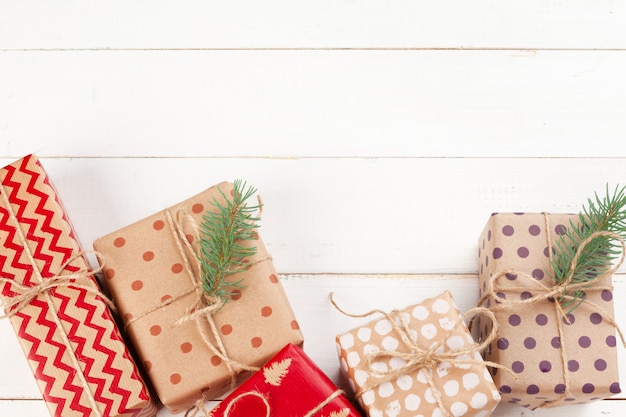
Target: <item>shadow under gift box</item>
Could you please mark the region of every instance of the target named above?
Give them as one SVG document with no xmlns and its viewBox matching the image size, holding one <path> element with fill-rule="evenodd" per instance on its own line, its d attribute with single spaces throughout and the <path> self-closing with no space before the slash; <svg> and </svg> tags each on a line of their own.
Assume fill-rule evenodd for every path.
<svg viewBox="0 0 626 417">
<path fill-rule="evenodd" d="M 479 282 L 482 304 L 495 312 L 499 326 L 498 337 L 484 353 L 485 359 L 499 363 L 512 370 L 517 378 L 493 368 L 494 378 L 504 401 L 532 408 L 587 402 L 604 398 L 620 392 L 619 388 L 615 328 L 610 322 L 614 319 L 612 281 L 610 276 L 596 279 L 585 289 L 586 301 L 567 314 L 567 319 L 561 316 L 554 299 L 539 297 L 556 284 L 549 274 L 550 246 L 554 249 L 558 236 L 564 234 L 571 221 L 579 225 L 578 214 L 516 213 L 494 213 L 489 219 L 479 238 Z M 479 318 L 478 325 L 479 337 L 491 331 L 491 323 L 481 323 Z M 496 301 L 489 291 L 490 279 L 494 282 L 496 294 L 507 302 Z M 536 296 L 538 300 L 528 304 L 518 303 Z M 563 341 L 559 336 L 559 326 L 563 333 Z"/>
<path fill-rule="evenodd" d="M 56 416 L 134 417 L 155 415 L 157 410 L 149 395 L 106 304 L 99 295 L 99 288 L 93 277 L 71 224 L 58 196 L 43 167 L 33 154 L 0 169 L 0 239 L 3 248 L 0 254 L 1 294 L 8 315 L 51 415 Z M 29 293 L 33 296 L 24 298 L 23 308 L 9 304 Z"/>
<path fill-rule="evenodd" d="M 292 344 L 287 344 L 276 356 L 266 363 L 264 367 L 228 396 L 216 407 L 210 413 L 210 417 L 240 417 L 263 416 L 268 415 L 274 417 L 360 417 L 361 415 L 346 397 L 309 357 L 301 348 Z"/>
<path fill-rule="evenodd" d="M 239 369 L 237 364 L 256 367 L 261 367 L 288 343 L 303 344 L 303 336 L 269 255 L 260 237 L 252 241 L 241 241 L 240 245 L 257 247 L 256 254 L 248 259 L 252 268 L 227 278 L 232 282 L 242 279 L 245 288 L 233 290 L 233 298 L 211 316 L 215 329 L 214 333 L 206 317 L 185 321 L 198 296 L 194 289 L 197 282 L 187 264 L 194 261 L 195 254 L 186 252 L 173 228 L 182 227 L 185 238 L 194 245 L 193 227 L 187 219 L 176 225 L 178 219 L 190 216 L 198 226 L 206 210 L 218 210 L 211 204 L 216 201 L 225 205 L 223 195 L 231 197 L 234 184 L 222 182 L 186 200 L 96 240 L 92 246 L 101 254 L 104 265 L 104 280 L 117 307 L 129 337 L 161 402 L 173 413 L 187 409 L 200 400 L 216 398 L 234 387 L 232 378 L 239 375 L 238 383 L 250 376 L 250 372 Z M 232 370 L 216 351 L 223 342 L 225 356 L 234 362 Z"/>
</svg>

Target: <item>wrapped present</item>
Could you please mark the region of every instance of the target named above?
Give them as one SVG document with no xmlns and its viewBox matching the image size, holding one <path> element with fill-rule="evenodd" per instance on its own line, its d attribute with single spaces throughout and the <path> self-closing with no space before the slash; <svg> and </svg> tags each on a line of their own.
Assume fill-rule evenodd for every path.
<svg viewBox="0 0 626 417">
<path fill-rule="evenodd" d="M 259 371 L 223 400 L 209 415 L 213 417 L 240 417 L 256 416 L 327 417 L 361 417 L 359 413 L 345 395 L 317 366 L 301 348 L 292 344 L 288 344 Z"/>
<path fill-rule="evenodd" d="M 469 316 L 475 314 L 486 314 L 493 317 L 486 309 L 477 309 L 461 315 L 450 293 L 446 291 L 439 295 L 399 311 L 395 310 L 390 313 L 377 310 L 353 317 L 362 317 L 380 313 L 384 317 L 337 336 L 336 341 L 342 371 L 360 404 L 369 417 L 393 416 L 397 417 L 430 416 L 489 416 L 501 399 L 480 352 L 483 346 L 475 343 L 464 321 Z"/>
<path fill-rule="evenodd" d="M 51 414 L 55 416 L 107 417 L 114 416 L 153 416 L 157 411 L 112 317 L 57 194 L 41 164 L 34 155 L 29 155 L 0 170 L 0 239 L 2 246 L 0 257 L 0 274 L 1 296 L 5 309 L 5 317 L 9 318 Z"/>
<path fill-rule="evenodd" d="M 570 214 L 524 213 L 496 213 L 490 217 L 479 239 L 479 280 L 481 304 L 491 309 L 496 315 L 499 328 L 497 339 L 484 352 L 485 359 L 497 362 L 513 371 L 514 376 L 494 370 L 494 380 L 505 401 L 533 408 L 586 402 L 604 398 L 620 392 L 618 373 L 613 299 L 610 272 L 582 285 L 570 282 L 556 283 L 550 273 L 550 262 L 556 251 L 557 238 L 565 234 L 569 227 L 581 228 L 579 216 Z M 491 331 L 491 323 L 482 323 L 478 320 L 479 336 Z M 581 291 L 582 298 L 578 300 L 567 295 Z"/>
<path fill-rule="evenodd" d="M 200 400 L 216 398 L 243 381 L 289 343 L 302 345 L 303 337 L 271 259 L 256 230 L 253 239 L 239 242 L 242 247 L 255 247 L 255 254 L 242 261 L 250 267 L 227 278 L 233 282 L 241 282 L 241 288 L 230 289 L 231 300 L 215 309 L 214 300 L 207 299 L 203 293 L 199 268 L 195 263 L 199 248 L 197 231 L 207 213 L 215 211 L 233 197 L 233 183 L 223 182 L 171 207 L 165 209 L 96 240 L 93 247 L 104 257 L 104 280 L 117 306 L 128 335 L 161 402 L 173 413 L 187 409 Z"/>
</svg>

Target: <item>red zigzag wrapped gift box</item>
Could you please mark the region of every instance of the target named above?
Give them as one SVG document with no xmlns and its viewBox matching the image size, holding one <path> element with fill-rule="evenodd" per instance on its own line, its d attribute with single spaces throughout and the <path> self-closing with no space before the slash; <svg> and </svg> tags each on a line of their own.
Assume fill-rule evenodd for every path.
<svg viewBox="0 0 626 417">
<path fill-rule="evenodd" d="M 0 257 L 0 275 L 1 297 L 5 306 L 5 314 L 9 317 L 51 414 L 60 417 L 80 416 L 108 417 L 112 416 L 145 417 L 156 415 L 156 407 L 150 400 L 148 392 L 127 349 L 105 302 L 99 295 L 97 283 L 90 274 L 89 266 L 62 205 L 44 169 L 34 155 L 29 155 L 0 170 L 0 239 L 2 246 Z"/>
</svg>

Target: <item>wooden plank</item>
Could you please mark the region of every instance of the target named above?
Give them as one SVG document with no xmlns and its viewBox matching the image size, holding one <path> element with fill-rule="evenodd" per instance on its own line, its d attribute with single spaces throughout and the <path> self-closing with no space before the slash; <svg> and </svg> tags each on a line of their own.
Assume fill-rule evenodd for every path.
<svg viewBox="0 0 626 417">
<path fill-rule="evenodd" d="M 490 417 L 561 417 L 582 416 L 582 412 L 589 416 L 623 417 L 624 409 L 626 405 L 626 401 L 618 400 L 606 400 L 580 406 L 570 405 L 552 409 L 542 409 L 531 411 L 524 408 L 518 405 L 506 404 L 500 404 Z M 170 417 L 174 415 L 167 412 L 167 410 L 160 410 L 156 417 Z M 185 414 L 182 413 L 175 416 L 182 416 Z"/>
<path fill-rule="evenodd" d="M 335 383 L 344 388 L 341 384 L 334 342 L 335 336 L 371 320 L 372 318 L 356 319 L 344 316 L 335 310 L 329 302 L 329 293 L 334 291 L 336 302 L 347 312 L 364 313 L 374 308 L 378 308 L 387 311 L 417 303 L 422 299 L 435 296 L 447 289 L 451 292 L 460 310 L 464 312 L 476 306 L 478 299 L 478 287 L 475 275 L 450 276 L 446 275 L 406 276 L 338 276 L 329 274 L 310 276 L 282 276 L 283 284 L 302 328 L 305 339 L 305 350 L 318 365 Z M 626 284 L 624 275 L 619 275 L 614 279 L 616 307 L 615 318 L 625 317 L 626 309 Z M 620 380 L 626 380 L 626 367 L 623 359 L 625 351 L 620 345 L 618 352 L 620 360 Z M 626 398 L 625 394 L 620 394 L 614 398 Z"/>
<path fill-rule="evenodd" d="M 0 52 L 0 156 L 17 157 L 32 151 L 44 156 L 89 157 L 300 157 L 626 157 L 626 85 L 623 74 L 626 63 L 626 51 L 286 51 L 124 51 Z"/>
<path fill-rule="evenodd" d="M 174 8 L 170 2 L 140 0 L 130 4 L 120 0 L 104 2 L 94 1 L 79 3 L 70 0 L 38 1 L 0 2 L 0 49 L 54 49 L 185 48 L 486 48 L 589 48 L 626 48 L 626 13 L 621 3 L 608 0 L 571 0 L 565 4 L 559 1 L 529 0 L 509 2 L 479 1 L 381 1 L 337 2 L 330 0 L 297 3 L 281 0 L 260 3 L 249 0 L 223 3 L 194 0 L 179 1 Z"/>
<path fill-rule="evenodd" d="M 491 415 L 491 417 L 571 417 L 572 415 L 579 416 L 595 416 L 622 417 L 626 405 L 626 401 L 620 400 L 605 400 L 583 405 L 576 405 L 564 406 L 552 409 L 540 409 L 532 411 L 517 405 L 501 403 Z M 157 417 L 185 416 L 183 412 L 175 415 L 170 413 L 167 410 L 163 409 L 158 412 Z M 207 403 L 207 409 L 215 407 L 218 403 Z M 0 413 L 0 417 L 4 415 Z"/>
<path fill-rule="evenodd" d="M 579 406 L 568 406 L 552 409 L 546 409 L 531 411 L 525 409 L 519 406 L 507 404 L 500 404 L 491 417 L 570 417 L 573 415 L 580 416 L 582 415 L 589 416 L 622 417 L 626 401 L 609 401 L 607 400 Z M 48 416 L 47 411 L 42 400 L 5 400 L 0 402 L 0 417 L 31 416 Z M 175 416 L 182 417 L 185 413 L 180 413 L 175 415 L 168 412 L 163 408 L 157 413 L 157 417 L 168 417 Z"/>
<path fill-rule="evenodd" d="M 604 193 L 605 184 L 623 184 L 624 159 L 486 159 L 480 158 L 374 159 L 332 158 L 324 159 L 184 158 L 43 158 L 42 162 L 48 171 L 62 198 L 84 247 L 89 249 L 95 239 L 189 197 L 223 180 L 244 179 L 259 189 L 265 205 L 261 232 L 280 273 L 472 273 L 477 271 L 477 239 L 491 213 L 496 211 L 557 212 L 577 212 L 594 192 Z M 0 158 L 2 164 L 12 161 Z"/>
<path fill-rule="evenodd" d="M 41 417 L 45 417 L 50 415 L 46 406 L 43 400 L 29 400 L 0 400 L 0 417 L 13 417 L 18 416 Z"/>
<path fill-rule="evenodd" d="M 329 303 L 329 293 L 334 292 L 336 301 L 344 310 L 356 313 L 363 313 L 374 308 L 389 310 L 417 303 L 424 298 L 435 296 L 448 289 L 453 295 L 460 310 L 467 311 L 477 303 L 477 280 L 475 275 L 412 275 L 408 276 L 368 275 L 343 275 L 325 274 L 320 275 L 281 275 L 280 277 L 305 337 L 305 350 L 314 361 L 335 383 L 344 388 L 339 378 L 339 369 L 335 346 L 335 336 L 366 322 L 371 319 L 354 319 L 341 314 Z M 0 396 L 5 399 L 23 398 L 34 399 L 39 397 L 24 360 L 11 346 L 17 347 L 17 341 L 3 320 L 0 324 L 0 366 L 10 378 L 0 379 Z M 615 279 L 616 318 L 625 317 L 626 305 L 622 302 L 626 297 L 626 275 L 617 275 Z M 595 411 L 617 412 L 612 400 L 581 407 L 592 416 Z M 526 410 L 503 405 L 502 410 L 494 417 L 503 416 L 528 415 Z M 23 402 L 9 402 L 0 400 L 0 416 L 4 416 L 2 408 L 23 406 Z M 623 348 L 619 348 L 620 364 L 620 376 L 623 381 L 626 374 Z M 554 416 L 567 416 L 564 408 L 556 410 Z M 163 417 L 172 415 L 163 409 L 157 416 Z M 531 415 L 548 416 L 547 411 L 543 410 Z M 621 394 L 613 398 L 625 400 L 626 396 Z M 579 406 L 568 411 L 582 410 Z M 624 402 L 618 402 L 622 408 Z"/>
</svg>

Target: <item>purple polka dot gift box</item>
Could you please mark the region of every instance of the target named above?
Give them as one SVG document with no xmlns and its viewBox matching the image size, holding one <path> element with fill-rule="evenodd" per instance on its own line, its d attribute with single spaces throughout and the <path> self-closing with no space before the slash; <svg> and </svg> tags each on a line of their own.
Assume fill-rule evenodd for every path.
<svg viewBox="0 0 626 417">
<path fill-rule="evenodd" d="M 500 401 L 500 396 L 480 352 L 480 347 L 471 336 L 465 321 L 471 311 L 462 316 L 450 292 L 446 291 L 435 297 L 426 299 L 420 303 L 387 313 L 375 309 L 365 315 L 378 314 L 382 317 L 337 336 L 336 341 L 341 370 L 359 404 L 369 417 L 413 417 L 417 416 L 440 417 L 462 416 L 469 417 L 489 417 Z"/>
<path fill-rule="evenodd" d="M 481 304 L 495 313 L 499 327 L 496 340 L 484 350 L 484 358 L 502 365 L 513 372 L 509 373 L 496 368 L 491 371 L 503 400 L 530 408 L 547 407 L 588 402 L 609 397 L 619 392 L 616 340 L 611 276 L 599 277 L 584 288 L 584 300 L 564 304 L 559 287 L 550 274 L 557 239 L 566 232 L 570 224 L 579 225 L 579 215 L 536 213 L 495 213 L 489 219 L 479 239 L 479 281 Z M 491 331 L 491 324 L 478 319 L 476 329 L 479 340 Z"/>
</svg>

